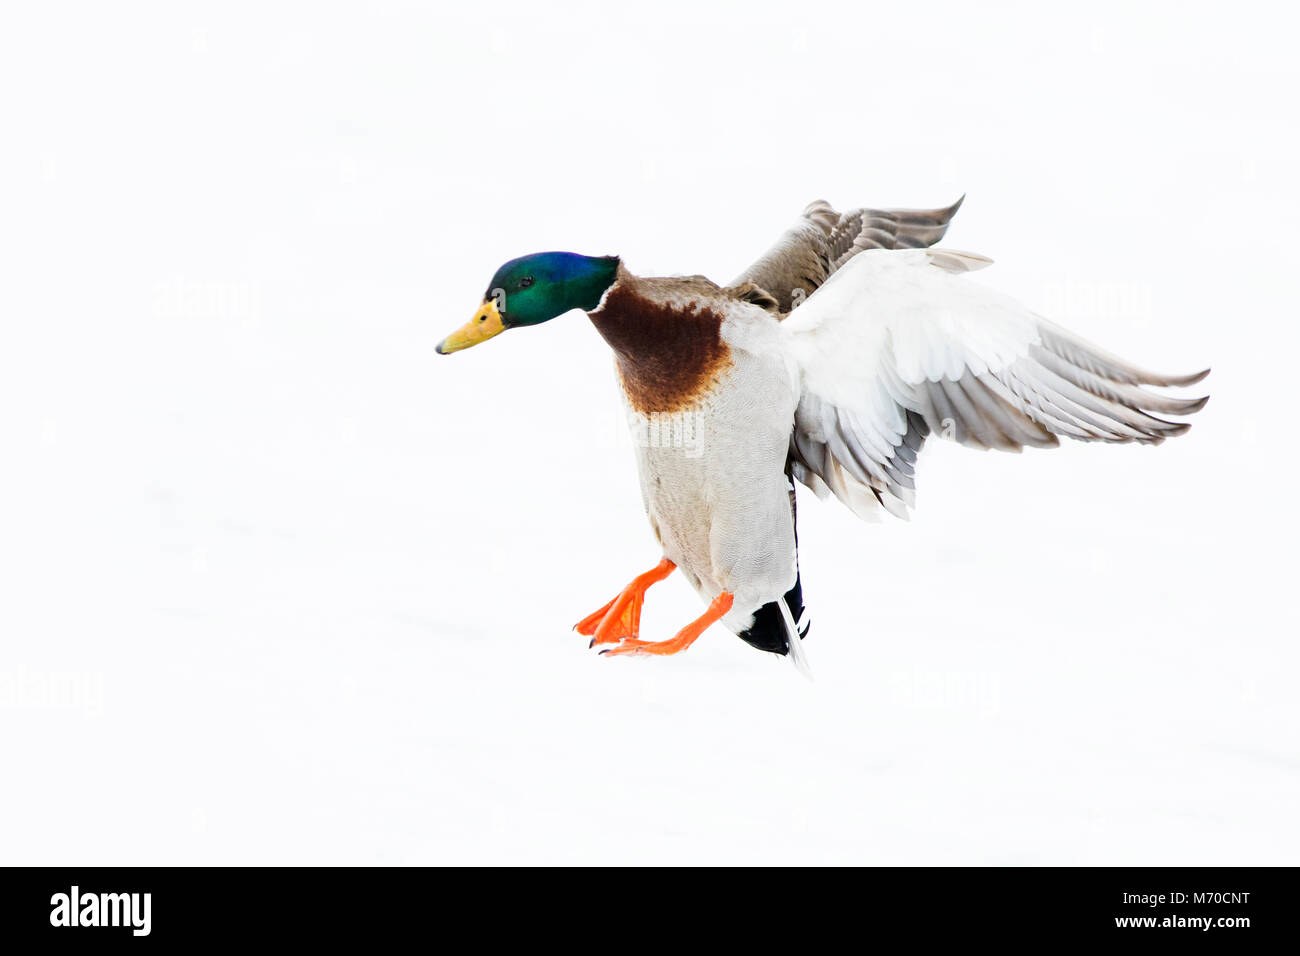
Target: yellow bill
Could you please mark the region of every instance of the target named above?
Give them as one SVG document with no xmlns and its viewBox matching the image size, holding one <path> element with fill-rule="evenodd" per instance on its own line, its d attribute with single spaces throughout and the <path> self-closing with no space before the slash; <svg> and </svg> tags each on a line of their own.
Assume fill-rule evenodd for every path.
<svg viewBox="0 0 1300 956">
<path fill-rule="evenodd" d="M 495 299 L 489 297 L 479 308 L 472 319 L 462 327 L 445 338 L 437 345 L 436 350 L 439 354 L 447 354 L 469 348 L 497 335 L 505 330 Z"/>
</svg>

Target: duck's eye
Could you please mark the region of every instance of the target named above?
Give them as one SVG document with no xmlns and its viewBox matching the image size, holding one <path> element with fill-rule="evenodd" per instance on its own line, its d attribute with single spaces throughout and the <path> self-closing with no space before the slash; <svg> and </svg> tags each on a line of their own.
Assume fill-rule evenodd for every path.
<svg viewBox="0 0 1300 956">
<path fill-rule="evenodd" d="M 530 276 L 525 276 L 520 279 L 520 289 L 526 289 L 530 287 L 534 284 L 534 278 Z"/>
</svg>

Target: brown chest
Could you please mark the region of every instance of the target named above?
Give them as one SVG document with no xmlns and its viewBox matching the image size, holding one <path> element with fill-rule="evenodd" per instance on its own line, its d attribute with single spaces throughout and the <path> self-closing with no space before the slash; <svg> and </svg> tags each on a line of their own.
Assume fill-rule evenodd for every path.
<svg viewBox="0 0 1300 956">
<path fill-rule="evenodd" d="M 628 289 L 616 288 L 607 295 L 602 309 L 590 315 L 596 328 L 615 353 L 621 384 L 632 408 L 644 414 L 664 414 L 683 410 L 701 402 L 731 365 L 730 351 L 720 335 L 724 314 L 709 305 L 689 302 L 677 306 L 658 301 Z"/>
</svg>

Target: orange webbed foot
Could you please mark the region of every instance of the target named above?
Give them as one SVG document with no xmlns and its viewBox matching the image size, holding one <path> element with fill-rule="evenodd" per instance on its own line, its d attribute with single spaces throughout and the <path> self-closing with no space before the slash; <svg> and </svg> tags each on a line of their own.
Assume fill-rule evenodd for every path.
<svg viewBox="0 0 1300 956">
<path fill-rule="evenodd" d="M 733 595 L 727 592 L 723 592 L 713 600 L 704 614 L 699 618 L 686 626 L 672 639 L 660 642 L 648 642 L 633 638 L 626 639 L 613 648 L 602 650 L 600 654 L 614 656 L 628 654 L 672 655 L 685 650 L 710 626 L 725 615 L 732 607 L 734 599 Z"/>
<path fill-rule="evenodd" d="M 597 628 L 616 601 L 617 597 L 603 606 L 574 625 L 574 630 L 585 636 L 593 636 Z"/>
<path fill-rule="evenodd" d="M 581 634 L 592 637 L 589 646 L 608 643 L 616 643 L 625 639 L 634 639 L 638 636 L 640 616 L 645 592 L 649 587 L 670 575 L 677 565 L 665 558 L 653 569 L 638 576 L 613 599 L 603 607 L 580 621 L 574 628 Z"/>
</svg>

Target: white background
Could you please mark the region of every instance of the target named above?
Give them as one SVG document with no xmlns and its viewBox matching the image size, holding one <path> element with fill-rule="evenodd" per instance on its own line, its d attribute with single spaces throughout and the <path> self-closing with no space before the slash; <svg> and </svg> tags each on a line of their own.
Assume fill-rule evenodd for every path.
<svg viewBox="0 0 1300 956">
<path fill-rule="evenodd" d="M 234 863 L 810 863 L 1293 864 L 1300 862 L 1295 531 L 1297 84 L 1293 12 L 1283 5 L 1106 4 L 708 4 L 672 4 L 149 4 L 7 7 L 0 28 L 3 493 L 0 516 L 0 862 L 53 864 Z M 538 249 L 620 254 L 641 274 L 697 273 L 728 281 L 816 197 L 847 206 L 943 206 L 968 193 L 946 243 L 998 260 L 978 277 L 1138 363 L 1177 373 L 1212 365 L 1211 402 L 1188 435 L 1157 448 L 1078 445 L 1014 456 L 929 444 L 914 521 L 863 525 L 839 505 L 800 498 L 813 683 L 718 628 L 676 659 L 600 659 L 568 627 L 659 558 L 642 513 L 607 349 L 579 313 L 445 359 L 432 346 L 470 316 L 499 262 Z M 651 592 L 643 632 L 664 639 L 701 610 L 697 597 L 676 577 Z"/>
</svg>

